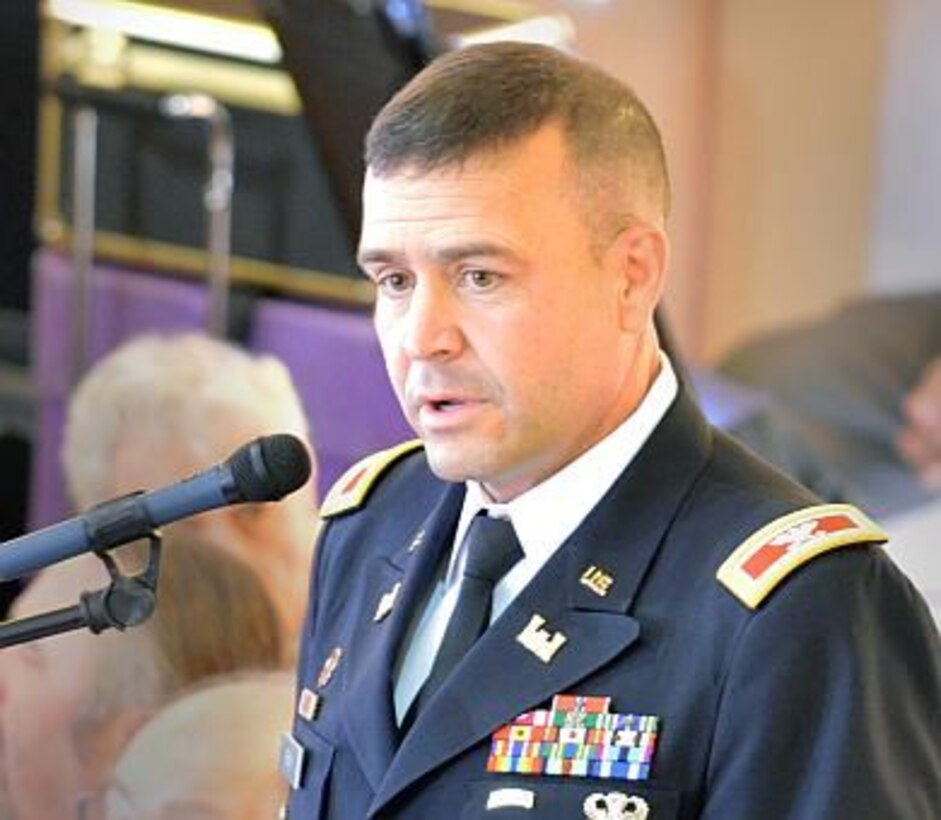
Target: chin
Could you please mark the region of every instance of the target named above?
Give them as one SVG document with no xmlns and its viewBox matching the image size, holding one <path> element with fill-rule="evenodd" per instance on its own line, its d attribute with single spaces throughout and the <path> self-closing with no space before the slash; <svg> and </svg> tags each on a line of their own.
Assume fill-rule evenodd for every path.
<svg viewBox="0 0 941 820">
<path fill-rule="evenodd" d="M 426 442 L 425 448 L 430 468 L 439 479 L 452 482 L 462 482 L 475 477 L 476 472 L 474 460 L 461 448 Z"/>
</svg>

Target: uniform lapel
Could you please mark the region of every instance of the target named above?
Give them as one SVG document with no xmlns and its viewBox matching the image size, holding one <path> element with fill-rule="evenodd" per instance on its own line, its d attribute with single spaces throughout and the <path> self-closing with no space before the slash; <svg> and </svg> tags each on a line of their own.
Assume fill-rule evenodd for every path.
<svg viewBox="0 0 941 820">
<path fill-rule="evenodd" d="M 377 557 L 368 567 L 367 592 L 361 604 L 360 616 L 350 649 L 356 671 L 350 681 L 345 698 L 349 705 L 344 714 L 351 746 L 368 780 L 376 789 L 385 774 L 396 748 L 398 731 L 394 715 L 392 673 L 398 649 L 427 590 L 441 558 L 451 544 L 463 495 L 463 486 L 450 484 L 431 513 L 400 548 L 390 556 Z M 390 609 L 382 605 L 383 598 L 392 604 Z"/>
<path fill-rule="evenodd" d="M 682 501 L 708 457 L 709 429 L 691 401 L 682 394 L 636 459 L 576 531 L 466 657 L 423 710 L 393 758 L 371 807 L 371 816 L 426 773 L 482 741 L 498 727 L 577 684 L 605 664 L 626 653 L 639 636 L 642 627 L 630 613 L 631 605 Z M 542 620 L 547 639 L 559 632 L 566 641 L 547 663 L 517 639 L 536 615 Z M 581 580 L 592 566 L 613 579 L 603 595 Z"/>
</svg>

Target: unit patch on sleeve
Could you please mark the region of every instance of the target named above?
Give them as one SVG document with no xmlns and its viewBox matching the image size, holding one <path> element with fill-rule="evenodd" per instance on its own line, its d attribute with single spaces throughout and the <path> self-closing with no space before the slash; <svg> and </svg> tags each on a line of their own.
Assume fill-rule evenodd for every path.
<svg viewBox="0 0 941 820">
<path fill-rule="evenodd" d="M 846 504 L 831 504 L 809 507 L 786 515 L 761 528 L 737 548 L 717 571 L 717 579 L 748 607 L 755 609 L 773 589 L 795 569 L 818 555 L 840 547 L 866 543 L 883 543 L 889 539 L 886 533 L 854 506 Z"/>
</svg>

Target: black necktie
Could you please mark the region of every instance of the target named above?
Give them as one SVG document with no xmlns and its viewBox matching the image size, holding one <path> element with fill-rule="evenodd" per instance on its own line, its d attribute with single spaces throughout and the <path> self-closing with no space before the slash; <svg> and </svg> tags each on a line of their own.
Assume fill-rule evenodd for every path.
<svg viewBox="0 0 941 820">
<path fill-rule="evenodd" d="M 473 518 L 465 538 L 466 560 L 458 599 L 430 673 L 407 713 L 403 726 L 406 730 L 416 715 L 471 647 L 490 625 L 493 587 L 524 555 L 511 522 L 507 519 L 490 517 L 483 511 Z"/>
</svg>

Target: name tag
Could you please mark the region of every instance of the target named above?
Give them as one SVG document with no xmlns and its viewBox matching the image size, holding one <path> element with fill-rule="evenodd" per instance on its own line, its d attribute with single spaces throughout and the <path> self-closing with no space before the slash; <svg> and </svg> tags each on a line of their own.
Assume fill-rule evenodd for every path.
<svg viewBox="0 0 941 820">
<path fill-rule="evenodd" d="M 290 732 L 282 732 L 279 756 L 279 772 L 292 789 L 296 789 L 300 787 L 306 751 Z"/>
<path fill-rule="evenodd" d="M 532 790 L 517 788 L 502 788 L 490 791 L 486 806 L 487 811 L 509 808 L 517 808 L 529 810 L 533 809 L 535 802 L 535 794 Z"/>
</svg>

